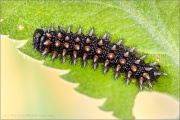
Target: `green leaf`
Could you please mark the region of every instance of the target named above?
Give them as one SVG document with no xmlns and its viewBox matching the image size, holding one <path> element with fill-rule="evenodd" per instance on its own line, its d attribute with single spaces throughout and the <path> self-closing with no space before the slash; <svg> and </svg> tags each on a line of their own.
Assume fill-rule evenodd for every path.
<svg viewBox="0 0 180 120">
<path fill-rule="evenodd" d="M 148 56 L 145 62 L 150 62 L 157 61 L 161 66 L 161 70 L 167 73 L 168 77 L 160 77 L 158 80 L 159 85 L 154 83 L 153 91 L 165 93 L 179 99 L 179 24 L 179 1 L 113 1 L 115 2 L 107 1 L 54 1 L 50 2 L 36 1 L 27 2 L 13 1 L 2 1 L 1 22 L 1 30 L 2 34 L 8 34 L 12 38 L 20 40 L 24 39 L 28 39 L 28 41 L 20 50 L 26 54 L 36 59 L 41 59 L 40 53 L 34 51 L 32 45 L 32 36 L 35 29 L 41 26 L 48 26 L 52 23 L 56 26 L 60 24 L 63 24 L 65 30 L 69 25 L 73 25 L 73 32 L 75 32 L 79 26 L 82 26 L 84 33 L 87 33 L 90 28 L 95 28 L 97 35 L 102 36 L 106 31 L 112 36 L 112 42 L 115 42 L 121 38 L 125 39 L 125 46 L 130 46 L 128 47 L 136 46 L 137 51 L 140 55 L 147 54 Z M 77 65 L 70 65 L 68 60 L 66 63 L 60 63 L 58 59 L 52 62 L 48 56 L 44 61 L 44 65 L 60 69 L 71 69 L 70 73 L 62 76 L 65 80 L 76 83 L 80 83 L 76 90 L 82 93 L 95 98 L 108 98 L 100 108 L 107 111 L 113 111 L 115 116 L 120 118 L 129 119 L 133 119 L 132 110 L 134 99 L 139 91 L 136 86 L 135 81 L 133 81 L 128 87 L 124 83 L 124 73 L 116 80 L 113 79 L 113 70 L 111 70 L 105 75 L 102 74 L 101 65 L 95 72 L 92 68 L 91 60 L 88 61 L 88 66 L 85 68 L 81 67 L 80 60 Z"/>
</svg>

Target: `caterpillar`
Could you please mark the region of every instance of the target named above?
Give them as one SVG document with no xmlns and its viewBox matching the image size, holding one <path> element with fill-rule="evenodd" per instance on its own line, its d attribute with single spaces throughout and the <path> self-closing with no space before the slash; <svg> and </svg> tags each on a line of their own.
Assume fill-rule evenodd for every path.
<svg viewBox="0 0 180 120">
<path fill-rule="evenodd" d="M 160 66 L 157 62 L 151 63 L 145 63 L 144 59 L 145 59 L 146 55 L 139 57 L 135 50 L 135 47 L 131 48 L 125 47 L 123 44 L 123 40 L 119 40 L 119 42 L 115 43 L 110 43 L 110 37 L 106 32 L 102 37 L 98 38 L 93 28 L 87 35 L 83 34 L 81 26 L 79 27 L 76 33 L 72 33 L 70 25 L 67 30 L 63 30 L 62 25 L 58 26 L 58 30 L 56 30 L 52 24 L 49 30 L 44 27 L 36 29 L 33 36 L 33 46 L 35 50 L 41 52 L 43 58 L 47 56 L 49 52 L 52 53 L 52 60 L 56 59 L 60 54 L 61 58 L 61 61 L 64 62 L 66 61 L 66 56 L 69 55 L 72 63 L 75 65 L 78 57 L 82 58 L 82 66 L 86 67 L 88 59 L 92 59 L 93 63 L 93 69 L 97 69 L 99 63 L 103 63 L 104 65 L 103 71 L 104 73 L 108 72 L 109 68 L 114 68 L 114 78 L 117 79 L 121 73 L 125 73 L 126 76 L 125 81 L 128 86 L 132 78 L 136 79 L 136 82 L 141 91 L 145 83 L 150 88 L 152 88 L 152 82 L 157 80 L 160 76 L 168 74 L 159 71 Z"/>
</svg>

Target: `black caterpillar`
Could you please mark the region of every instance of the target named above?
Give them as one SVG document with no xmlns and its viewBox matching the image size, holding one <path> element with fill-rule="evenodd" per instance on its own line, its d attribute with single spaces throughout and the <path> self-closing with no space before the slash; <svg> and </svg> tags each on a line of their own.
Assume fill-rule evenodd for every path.
<svg viewBox="0 0 180 120">
<path fill-rule="evenodd" d="M 58 26 L 58 31 L 56 31 L 52 25 L 48 31 L 44 26 L 42 29 L 36 29 L 34 33 L 33 40 L 33 45 L 35 50 L 42 52 L 42 56 L 45 57 L 48 53 L 52 53 L 52 59 L 53 61 L 56 57 L 57 59 L 58 54 L 61 54 L 61 58 L 62 62 L 65 62 L 67 54 L 68 55 L 70 55 L 72 63 L 76 64 L 76 61 L 78 57 L 82 58 L 82 65 L 85 67 L 87 63 L 88 59 L 93 59 L 93 68 L 96 69 L 98 65 L 98 63 L 104 63 L 104 73 L 106 73 L 110 67 L 115 69 L 115 78 L 119 78 L 118 77 L 122 71 L 126 74 L 126 84 L 128 84 L 131 80 L 131 78 L 135 78 L 140 89 L 142 90 L 144 82 L 145 84 L 146 82 L 151 89 L 152 87 L 151 81 L 156 81 L 158 77 L 162 75 L 166 75 L 166 73 L 160 72 L 159 69 L 160 67 L 156 62 L 151 64 L 147 63 L 144 62 L 145 55 L 141 57 L 138 57 L 136 51 L 135 53 L 135 48 L 130 49 L 127 47 L 123 46 L 123 42 L 121 39 L 119 42 L 115 43 L 111 43 L 110 40 L 110 36 L 107 34 L 100 38 L 97 38 L 96 34 L 95 34 L 93 29 L 88 33 L 90 34 L 84 35 L 82 32 L 82 28 L 79 28 L 77 32 L 75 34 L 71 32 L 71 27 L 68 27 L 67 31 L 65 32 L 62 28 L 62 26 Z"/>
</svg>

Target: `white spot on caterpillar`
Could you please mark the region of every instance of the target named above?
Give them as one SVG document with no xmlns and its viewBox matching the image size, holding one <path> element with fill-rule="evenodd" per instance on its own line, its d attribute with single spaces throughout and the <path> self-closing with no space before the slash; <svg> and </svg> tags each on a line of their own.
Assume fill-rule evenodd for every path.
<svg viewBox="0 0 180 120">
<path fill-rule="evenodd" d="M 4 19 L 0 19 L 0 22 L 4 21 L 2 20 Z"/>
</svg>

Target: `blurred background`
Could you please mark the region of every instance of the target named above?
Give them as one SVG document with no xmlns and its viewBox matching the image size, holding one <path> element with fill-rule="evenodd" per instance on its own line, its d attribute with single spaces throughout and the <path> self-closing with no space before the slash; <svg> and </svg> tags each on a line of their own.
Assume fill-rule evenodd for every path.
<svg viewBox="0 0 180 120">
<path fill-rule="evenodd" d="M 118 119 L 113 116 L 113 112 L 108 112 L 100 110 L 97 106 L 101 106 L 106 99 L 99 99 L 91 98 L 85 95 L 78 93 L 74 89 L 78 84 L 71 83 L 64 80 L 58 76 L 69 72 L 67 71 L 59 70 L 46 67 L 42 65 L 43 61 L 38 61 L 18 51 L 17 47 L 26 41 L 14 41 L 6 36 L 1 35 L 1 118 L 4 119 L 74 119 Z M 135 119 L 179 119 L 179 102 L 170 96 L 154 92 L 141 92 L 136 96 L 134 107 L 132 111 Z"/>
</svg>

